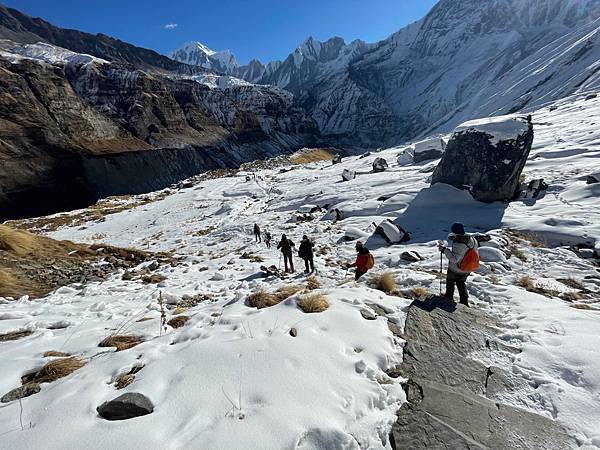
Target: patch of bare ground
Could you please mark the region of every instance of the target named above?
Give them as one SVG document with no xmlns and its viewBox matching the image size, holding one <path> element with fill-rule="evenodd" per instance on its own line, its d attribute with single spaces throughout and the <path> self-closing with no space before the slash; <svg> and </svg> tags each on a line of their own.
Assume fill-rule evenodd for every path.
<svg viewBox="0 0 600 450">
<path fill-rule="evenodd" d="M 25 330 L 21 330 L 23 331 L 18 331 L 6 333 L 4 334 L 0 334 L 0 342 L 17 340 L 31 335 L 33 331 Z"/>
<path fill-rule="evenodd" d="M 47 363 L 33 376 L 32 381 L 36 383 L 48 383 L 64 377 L 70 374 L 84 366 L 85 362 L 76 357 L 69 357 L 51 361 Z"/>
<path fill-rule="evenodd" d="M 129 349 L 139 344 L 144 341 L 141 336 L 133 335 L 112 335 L 101 341 L 98 345 L 100 347 L 115 347 L 117 352 Z"/>
<path fill-rule="evenodd" d="M 310 149 L 305 149 L 297 152 L 291 155 L 289 159 L 292 164 L 305 164 L 314 162 L 332 160 L 335 154 L 335 150 L 324 148 L 314 148 Z"/>
<path fill-rule="evenodd" d="M 0 225 L 0 296 L 16 298 L 26 295 L 34 298 L 41 297 L 61 286 L 69 284 L 103 280 L 111 273 L 119 269 L 133 267 L 147 261 L 159 261 L 173 265 L 177 265 L 177 261 L 172 255 L 165 253 L 153 253 L 104 245 L 87 245 L 74 243 L 70 241 L 60 241 L 3 225 Z"/>
</svg>

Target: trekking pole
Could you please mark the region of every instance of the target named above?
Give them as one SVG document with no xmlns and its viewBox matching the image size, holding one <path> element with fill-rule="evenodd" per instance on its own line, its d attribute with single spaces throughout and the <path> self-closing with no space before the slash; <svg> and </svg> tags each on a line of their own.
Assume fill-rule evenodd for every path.
<svg viewBox="0 0 600 450">
<path fill-rule="evenodd" d="M 439 288 L 440 296 L 442 296 L 442 288 L 443 270 L 443 254 L 444 253 L 440 252 L 440 272 L 439 270 L 440 275 Z"/>
<path fill-rule="evenodd" d="M 282 253 L 280 253 L 279 263 L 278 265 L 278 269 L 280 272 L 281 266 Z"/>
</svg>

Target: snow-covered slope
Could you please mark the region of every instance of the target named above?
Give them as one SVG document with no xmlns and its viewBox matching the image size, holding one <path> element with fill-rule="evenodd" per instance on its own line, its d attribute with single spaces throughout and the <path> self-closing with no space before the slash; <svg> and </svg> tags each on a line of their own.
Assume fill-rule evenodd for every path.
<svg viewBox="0 0 600 450">
<path fill-rule="evenodd" d="M 475 202 L 468 193 L 440 184 L 429 188 L 428 178 L 437 161 L 400 166 L 394 161 L 400 149 L 392 148 L 364 157 L 347 158 L 340 164 L 320 162 L 281 171 L 279 167 L 229 177 L 198 181 L 188 188 L 169 191 L 163 199 L 71 227 L 63 214 L 52 237 L 172 252 L 184 256 L 181 264 L 156 269 L 167 278 L 157 286 L 121 278 L 121 273 L 104 282 L 60 288 L 42 301 L 3 301 L 0 305 L 0 333 L 30 329 L 34 334 L 17 341 L 1 342 L 3 375 L 0 384 L 2 394 L 19 385 L 21 375 L 44 364 L 43 351 L 60 350 L 82 357 L 88 364 L 66 378 L 42 386 L 41 393 L 0 407 L 1 442 L 10 449 L 73 447 L 78 448 L 160 448 L 328 449 L 391 448 L 387 438 L 396 408 L 406 400 L 399 381 L 384 373 L 401 359 L 402 340 L 390 333 L 384 317 L 364 321 L 360 312 L 377 303 L 401 329 L 409 299 L 386 295 L 369 287 L 369 274 L 358 283 L 350 282 L 341 264 L 354 258 L 353 243 L 343 240 L 347 230 L 360 230 L 375 255 L 376 271 L 388 270 L 398 281 L 401 296 L 409 296 L 418 285 L 436 294 L 439 259 L 436 242 L 445 237 L 450 223 L 460 219 L 470 231 L 491 232 L 492 240 L 481 270 L 470 278 L 469 288 L 473 306 L 500 318 L 505 327 L 500 337 L 521 352 L 497 351 L 487 364 L 502 367 L 526 381 L 497 400 L 537 412 L 564 424 L 585 450 L 600 447 L 600 361 L 598 349 L 600 275 L 593 261 L 580 258 L 568 245 L 600 242 L 600 184 L 586 184 L 586 174 L 600 172 L 600 99 L 577 95 L 532 112 L 536 139 L 524 172 L 528 180 L 541 177 L 550 185 L 545 195 L 508 204 Z M 277 237 L 286 232 L 296 243 L 304 233 L 317 241 L 317 275 L 332 306 L 323 313 L 306 315 L 297 308 L 297 295 L 274 307 L 258 310 L 245 305 L 249 293 L 307 281 L 301 272 L 282 280 L 260 278 L 258 266 L 279 265 L 279 252 L 254 242 L 251 235 L 254 222 Z M 119 423 L 108 423 L 96 416 L 95 407 L 123 392 L 143 392 L 157 407 L 151 415 Z M 204 301 L 184 311 L 191 318 L 184 327 L 160 334 L 159 290 L 170 304 L 185 296 L 208 295 Z M 389 247 L 372 235 L 372 223 L 395 218 L 413 235 L 410 244 Z M 131 349 L 114 353 L 96 345 L 114 331 L 145 336 L 145 342 Z M 293 215 L 306 204 L 330 205 L 312 221 L 296 223 Z M 113 382 L 139 364 L 144 366 L 125 391 L 116 391 Z M 525 274 L 548 296 L 526 291 L 516 282 Z M 370 173 L 372 160 L 384 156 L 391 168 L 384 173 Z M 411 264 L 399 258 L 405 250 L 416 250 L 424 260 Z M 342 169 L 357 171 L 357 179 L 341 183 Z M 508 227 L 522 232 L 535 246 L 507 232 Z M 333 207 L 343 211 L 345 218 L 336 222 Z M 592 294 L 577 297 L 578 285 Z M 67 322 L 66 330 L 54 327 L 59 320 Z M 258 257 L 254 263 L 244 253 Z"/>
<path fill-rule="evenodd" d="M 193 41 L 187 43 L 168 54 L 169 57 L 177 61 L 192 65 L 200 66 L 204 68 L 213 70 L 230 75 L 234 74 L 238 67 L 238 63 L 230 50 L 214 51 L 198 41 Z"/>
<path fill-rule="evenodd" d="M 73 52 L 69 50 L 49 44 L 40 42 L 33 44 L 21 44 L 15 45 L 14 42 L 4 40 L 0 42 L 0 55 L 10 60 L 15 62 L 22 58 L 30 59 L 44 62 L 52 64 L 62 64 L 85 65 L 92 63 L 103 64 L 108 64 L 108 61 L 90 55 Z"/>
</svg>

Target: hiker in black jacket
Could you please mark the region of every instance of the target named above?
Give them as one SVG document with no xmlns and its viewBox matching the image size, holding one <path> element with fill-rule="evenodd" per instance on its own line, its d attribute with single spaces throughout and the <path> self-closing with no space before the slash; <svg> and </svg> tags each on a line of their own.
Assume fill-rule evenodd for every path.
<svg viewBox="0 0 600 450">
<path fill-rule="evenodd" d="M 292 250 L 295 245 L 285 234 L 283 234 L 281 240 L 277 246 L 277 249 L 280 249 L 283 255 L 284 261 L 285 273 L 294 273 L 295 271 L 293 263 L 293 259 Z"/>
<path fill-rule="evenodd" d="M 308 239 L 307 235 L 304 235 L 300 244 L 299 249 L 298 256 L 304 260 L 305 264 L 305 273 L 310 273 L 314 272 L 314 254 L 313 249 L 314 245 L 312 241 Z"/>
<path fill-rule="evenodd" d="M 255 223 L 254 226 L 253 232 L 255 237 L 256 242 L 262 242 L 261 235 L 261 231 L 259 225 Z"/>
<path fill-rule="evenodd" d="M 269 231 L 265 231 L 264 233 L 265 239 L 265 243 L 267 248 L 271 248 L 271 243 L 272 237 L 270 232 Z"/>
</svg>

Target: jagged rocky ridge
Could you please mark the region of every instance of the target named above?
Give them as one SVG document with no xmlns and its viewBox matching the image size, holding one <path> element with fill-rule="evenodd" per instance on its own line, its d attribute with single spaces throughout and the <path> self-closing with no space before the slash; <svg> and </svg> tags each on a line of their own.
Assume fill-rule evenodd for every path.
<svg viewBox="0 0 600 450">
<path fill-rule="evenodd" d="M 0 158 L 3 168 L 0 172 L 0 189 L 1 218 L 36 215 L 84 205 L 106 195 L 138 193 L 156 189 L 208 169 L 236 166 L 245 161 L 261 159 L 297 149 L 311 143 L 317 133 L 314 122 L 295 106 L 291 93 L 277 88 L 244 84 L 221 88 L 200 83 L 186 76 L 165 75 L 141 70 L 128 65 L 101 60 L 44 44 L 20 45 L 4 41 L 0 57 Z"/>
<path fill-rule="evenodd" d="M 254 60 L 249 66 L 231 67 L 230 74 L 256 83 L 273 84 L 293 92 L 318 123 L 322 133 L 338 141 L 359 142 L 373 146 L 390 145 L 435 131 L 449 131 L 468 119 L 528 110 L 575 93 L 598 89 L 600 85 L 598 55 L 600 51 L 599 32 L 600 0 L 584 0 L 576 2 L 560 0 L 463 0 L 440 0 L 426 17 L 402 29 L 388 38 L 374 44 L 357 41 L 347 44 L 339 37 L 322 42 L 309 38 L 284 60 L 270 63 L 266 67 Z"/>
</svg>

